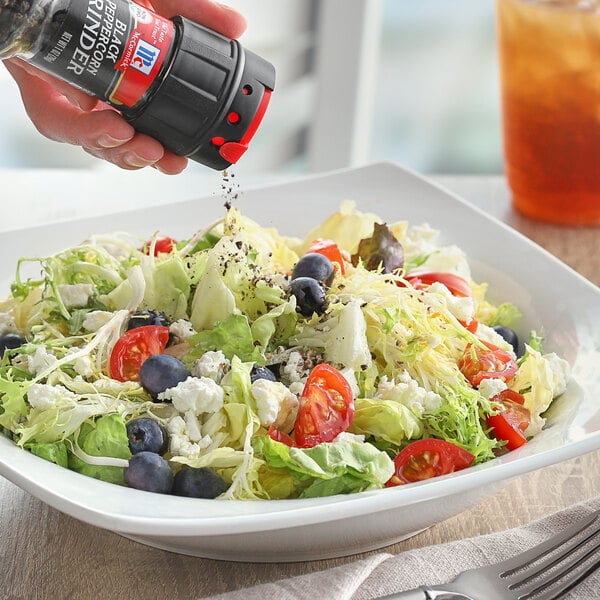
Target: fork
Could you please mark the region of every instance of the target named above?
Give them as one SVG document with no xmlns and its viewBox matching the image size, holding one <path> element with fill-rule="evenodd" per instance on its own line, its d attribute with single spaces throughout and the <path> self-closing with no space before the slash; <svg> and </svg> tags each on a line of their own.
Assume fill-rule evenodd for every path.
<svg viewBox="0 0 600 600">
<path fill-rule="evenodd" d="M 555 600 L 561 598 L 578 585 L 600 566 L 600 555 L 595 554 L 600 547 L 600 511 L 596 511 L 572 524 L 567 528 L 540 544 L 510 559 L 491 565 L 464 571 L 448 584 L 423 587 L 382 597 L 378 600 L 549 600 Z"/>
</svg>

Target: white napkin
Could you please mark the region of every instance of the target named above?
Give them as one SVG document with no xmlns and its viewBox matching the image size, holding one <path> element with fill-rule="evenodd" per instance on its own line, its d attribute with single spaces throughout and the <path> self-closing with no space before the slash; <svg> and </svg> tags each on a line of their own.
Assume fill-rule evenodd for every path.
<svg viewBox="0 0 600 600">
<path fill-rule="evenodd" d="M 588 502 L 576 505 L 521 527 L 505 531 L 429 547 L 411 550 L 395 555 L 384 552 L 374 554 L 364 559 L 327 570 L 260 585 L 210 597 L 214 600 L 314 600 L 321 597 L 330 600 L 373 600 L 384 595 L 415 588 L 421 585 L 441 584 L 449 581 L 462 571 L 471 568 L 499 562 L 543 541 L 555 533 L 594 510 L 600 509 L 600 497 Z M 600 569 L 566 597 L 570 600 L 589 600 L 600 599 Z"/>
</svg>

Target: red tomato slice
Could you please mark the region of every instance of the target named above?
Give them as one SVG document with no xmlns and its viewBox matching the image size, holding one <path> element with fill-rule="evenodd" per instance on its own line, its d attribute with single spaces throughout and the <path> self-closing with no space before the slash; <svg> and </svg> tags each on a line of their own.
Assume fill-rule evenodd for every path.
<svg viewBox="0 0 600 600">
<path fill-rule="evenodd" d="M 527 440 L 524 433 L 529 425 L 531 416 L 529 410 L 523 406 L 524 402 L 523 396 L 514 390 L 506 389 L 492 399 L 499 401 L 503 405 L 503 409 L 499 412 L 488 417 L 487 422 L 488 426 L 493 429 L 493 433 L 496 438 L 507 442 L 505 446 L 508 450 L 513 450 L 525 444 Z"/>
<path fill-rule="evenodd" d="M 154 247 L 154 256 L 157 256 L 162 253 L 171 253 L 176 246 L 177 241 L 170 237 L 166 236 L 158 236 L 156 240 Z M 152 245 L 152 241 L 148 241 L 143 246 L 142 250 L 145 254 L 149 254 Z"/>
<path fill-rule="evenodd" d="M 337 243 L 332 240 L 320 238 L 312 241 L 311 246 L 307 249 L 306 253 L 318 253 L 327 257 L 334 265 L 338 267 L 341 275 L 344 275 L 346 271 L 345 266 L 345 261 L 342 253 Z"/>
<path fill-rule="evenodd" d="M 429 271 L 420 273 L 408 274 L 405 279 L 416 289 L 423 289 L 429 286 L 435 282 L 438 282 L 446 286 L 453 295 L 463 297 L 468 297 L 472 296 L 472 291 L 469 282 L 457 275 L 450 273 Z"/>
<path fill-rule="evenodd" d="M 423 480 L 442 475 L 466 468 L 472 464 L 475 458 L 473 454 L 454 444 L 446 441 L 432 438 L 427 438 L 410 443 L 394 458 L 395 472 L 385 486 L 390 487 Z"/>
<path fill-rule="evenodd" d="M 109 369 L 111 377 L 120 381 L 138 381 L 140 367 L 149 356 L 163 353 L 169 340 L 169 328 L 164 326 L 143 326 L 126 331 L 117 341 L 112 351 L 109 361 Z"/>
<path fill-rule="evenodd" d="M 472 318 L 469 322 L 462 321 L 458 321 L 465 327 L 469 332 L 474 333 L 476 332 L 479 324 L 477 320 L 477 319 Z"/>
<path fill-rule="evenodd" d="M 272 425 L 268 428 L 268 434 L 273 440 L 284 444 L 290 447 L 296 446 L 294 439 L 289 435 L 279 430 Z"/>
<path fill-rule="evenodd" d="M 484 378 L 498 378 L 507 381 L 513 378 L 518 369 L 518 365 L 508 352 L 490 343 L 484 341 L 483 344 L 488 348 L 486 350 L 472 344 L 468 344 L 463 355 L 458 363 L 459 368 L 468 381 L 474 386 L 478 386 Z"/>
<path fill-rule="evenodd" d="M 297 446 L 304 448 L 311 447 L 323 442 L 330 442 L 340 433 L 347 430 L 354 416 L 354 400 L 352 391 L 349 384 L 345 378 L 339 371 L 327 364 L 319 364 L 312 371 L 308 378 L 300 399 L 300 405 L 294 427 L 294 439 Z"/>
</svg>

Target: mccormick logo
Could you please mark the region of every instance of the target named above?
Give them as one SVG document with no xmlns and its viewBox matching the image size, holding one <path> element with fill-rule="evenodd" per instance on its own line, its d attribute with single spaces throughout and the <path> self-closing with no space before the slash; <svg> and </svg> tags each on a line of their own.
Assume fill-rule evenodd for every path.
<svg viewBox="0 0 600 600">
<path fill-rule="evenodd" d="M 142 39 L 139 39 L 136 49 L 130 63 L 131 66 L 146 75 L 150 74 L 157 60 L 160 53 L 160 50 Z"/>
</svg>

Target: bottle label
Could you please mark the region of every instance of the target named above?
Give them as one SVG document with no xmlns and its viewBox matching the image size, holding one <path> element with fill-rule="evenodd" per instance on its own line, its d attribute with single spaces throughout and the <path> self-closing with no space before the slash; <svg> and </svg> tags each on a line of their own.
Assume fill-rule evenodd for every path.
<svg viewBox="0 0 600 600">
<path fill-rule="evenodd" d="M 29 62 L 117 106 L 133 107 L 142 99 L 154 81 L 166 59 L 174 36 L 174 23 L 128 0 L 71 0 L 67 9 L 57 10 L 52 19 L 53 28 L 42 48 Z"/>
</svg>

